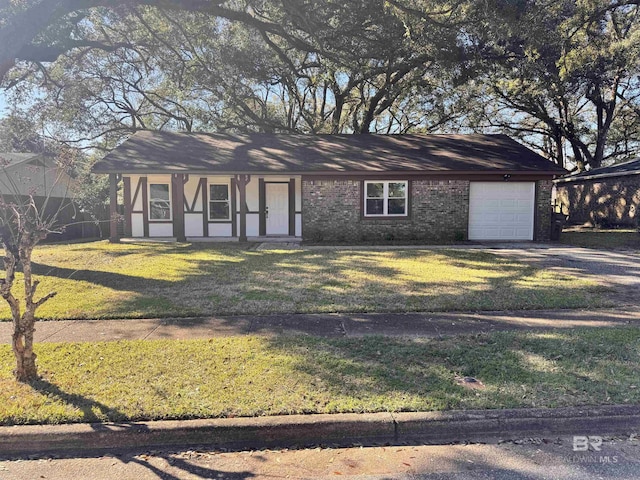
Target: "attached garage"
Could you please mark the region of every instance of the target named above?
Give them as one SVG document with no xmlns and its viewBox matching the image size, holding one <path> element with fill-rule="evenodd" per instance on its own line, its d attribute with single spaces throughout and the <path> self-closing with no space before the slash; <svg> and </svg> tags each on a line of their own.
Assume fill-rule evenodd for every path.
<svg viewBox="0 0 640 480">
<path fill-rule="evenodd" d="M 473 240 L 534 240 L 535 200 L 535 182 L 470 182 L 469 203 L 469 222 L 468 239 Z"/>
</svg>

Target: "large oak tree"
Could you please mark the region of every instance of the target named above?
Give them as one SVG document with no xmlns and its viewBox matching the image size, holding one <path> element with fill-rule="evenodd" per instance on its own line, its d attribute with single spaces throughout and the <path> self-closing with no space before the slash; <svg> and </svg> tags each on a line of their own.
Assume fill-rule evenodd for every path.
<svg viewBox="0 0 640 480">
<path fill-rule="evenodd" d="M 640 8 L 637 1 L 583 0 L 559 0 L 551 2 L 513 2 L 496 0 L 492 7 L 475 13 L 478 54 L 484 68 L 468 87 L 475 94 L 475 102 L 470 104 L 471 115 L 467 123 L 473 129 L 497 128 L 513 135 L 543 151 L 561 166 L 572 164 L 579 170 L 599 167 L 606 163 L 636 155 L 640 148 L 640 116 Z"/>
<path fill-rule="evenodd" d="M 167 10 L 175 5 L 164 3 L 159 7 L 93 9 L 69 26 L 76 41 L 67 44 L 65 32 L 55 69 L 36 62 L 22 63 L 9 80 L 19 85 L 30 80 L 25 89 L 43 88 L 47 95 L 37 95 L 38 105 L 34 110 L 50 120 L 74 119 L 76 123 L 62 121 L 64 131 L 76 133 L 80 141 L 111 138 L 105 145 L 107 149 L 128 132 L 143 128 L 166 128 L 210 130 L 223 129 L 320 133 L 405 132 L 412 129 L 432 130 L 456 117 L 449 82 L 452 72 L 447 66 L 459 66 L 465 52 L 452 25 L 461 13 L 461 9 L 422 11 L 420 16 L 403 18 L 383 0 L 357 2 L 292 0 L 280 2 L 225 3 L 208 9 Z M 428 29 L 424 26 L 425 17 L 437 19 Z"/>
<path fill-rule="evenodd" d="M 621 0 L 563 0 L 554 2 L 401 0 L 347 2 L 331 0 L 158 1 L 88 0 L 43 1 L 6 2 L 0 11 L 0 45 L 0 74 L 10 86 L 33 74 L 73 111 L 73 119 L 84 108 L 87 119 L 82 138 L 143 128 L 222 129 L 306 132 L 397 132 L 463 128 L 505 131 L 540 149 L 561 166 L 569 161 L 581 170 L 636 154 L 640 110 L 638 78 L 638 1 Z M 85 93 L 51 72 L 48 65 L 57 62 L 70 78 L 91 59 L 95 72 L 84 71 L 93 88 Z M 85 108 L 88 103 L 101 103 L 107 115 Z M 224 38 L 230 33 L 246 45 L 232 45 Z M 225 35 L 206 35 L 207 22 Z M 122 137 L 116 134 L 105 146 L 109 148 Z M 129 66 L 127 71 L 107 68 L 121 64 Z M 104 125 L 94 124 L 96 118 L 109 120 Z M 103 66 L 107 74 L 95 80 Z M 18 63 L 29 68 L 12 69 Z"/>
</svg>

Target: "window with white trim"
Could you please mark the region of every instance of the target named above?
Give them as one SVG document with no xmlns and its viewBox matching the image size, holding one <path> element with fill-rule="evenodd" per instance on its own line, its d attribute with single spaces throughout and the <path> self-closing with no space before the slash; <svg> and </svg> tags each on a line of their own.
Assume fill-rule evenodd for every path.
<svg viewBox="0 0 640 480">
<path fill-rule="evenodd" d="M 171 202 L 170 187 L 169 183 L 149 183 L 149 220 L 171 220 Z"/>
<path fill-rule="evenodd" d="M 230 220 L 231 216 L 230 199 L 230 190 L 228 184 L 209 184 L 209 220 Z"/>
<path fill-rule="evenodd" d="M 408 216 L 408 210 L 407 196 L 408 186 L 408 181 L 364 181 L 364 208 L 365 210 L 364 215 L 368 217 L 389 216 Z"/>
</svg>

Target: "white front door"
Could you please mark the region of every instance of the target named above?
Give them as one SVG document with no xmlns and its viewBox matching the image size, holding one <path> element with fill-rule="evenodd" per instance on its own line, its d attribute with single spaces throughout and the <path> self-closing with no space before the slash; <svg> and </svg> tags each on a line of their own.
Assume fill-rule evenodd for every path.
<svg viewBox="0 0 640 480">
<path fill-rule="evenodd" d="M 265 183 L 266 211 L 266 235 L 289 235 L 289 183 Z"/>
<path fill-rule="evenodd" d="M 469 226 L 468 239 L 473 240 L 533 240 L 534 230 L 535 182 L 470 182 L 469 212 Z"/>
</svg>

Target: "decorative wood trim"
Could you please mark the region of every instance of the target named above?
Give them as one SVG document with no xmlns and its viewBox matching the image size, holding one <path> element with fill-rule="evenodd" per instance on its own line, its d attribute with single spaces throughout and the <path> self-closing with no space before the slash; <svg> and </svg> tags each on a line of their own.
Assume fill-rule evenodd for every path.
<svg viewBox="0 0 640 480">
<path fill-rule="evenodd" d="M 172 207 L 173 213 L 172 217 L 173 229 L 173 234 L 178 242 L 186 242 L 184 215 L 184 174 L 171 174 L 172 190 L 173 203 Z"/>
<path fill-rule="evenodd" d="M 198 185 L 194 194 L 193 201 L 189 204 L 188 200 L 185 195 L 184 203 L 186 211 L 184 213 L 201 213 L 195 210 L 197 201 L 203 187 L 203 180 L 207 180 L 202 178 L 198 181 Z"/>
<path fill-rule="evenodd" d="M 149 237 L 149 211 L 148 198 L 147 181 L 147 177 L 141 177 L 140 182 L 142 194 L 143 216 L 143 237 Z"/>
<path fill-rule="evenodd" d="M 126 237 L 132 237 L 132 214 L 131 191 L 131 177 L 123 177 L 123 190 L 124 202 L 125 224 L 124 232 Z"/>
<path fill-rule="evenodd" d="M 232 237 L 237 237 L 237 215 L 236 208 L 237 210 L 236 187 L 237 189 L 235 177 L 231 179 L 230 204 L 231 217 L 232 229 Z"/>
<path fill-rule="evenodd" d="M 117 174 L 111 173 L 109 176 L 109 195 L 110 201 L 109 205 L 110 219 L 110 236 L 109 238 L 110 242 L 118 242 L 119 240 L 117 229 L 118 220 L 117 205 Z"/>
<path fill-rule="evenodd" d="M 209 237 L 209 233 L 208 204 L 208 196 L 207 179 L 208 178 L 204 177 L 200 179 L 201 192 L 202 196 L 202 203 L 203 225 L 203 237 Z"/>
<path fill-rule="evenodd" d="M 133 210 L 134 207 L 140 193 L 142 186 L 142 178 L 146 178 L 144 177 L 139 177 L 138 180 L 134 194 L 132 200 L 131 198 L 132 213 L 141 213 L 145 210 L 143 206 L 143 210 L 137 211 Z"/>
<path fill-rule="evenodd" d="M 259 216 L 259 236 L 266 236 L 266 218 L 267 214 L 266 209 L 266 190 L 265 181 L 262 177 L 259 180 L 259 210 L 258 208 Z"/>
<path fill-rule="evenodd" d="M 246 186 L 251 180 L 251 175 L 245 174 L 239 174 L 234 176 L 239 188 L 240 214 L 240 218 L 239 241 L 243 242 L 247 242 L 246 227 L 246 217 L 247 213 L 246 194 Z"/>
<path fill-rule="evenodd" d="M 289 224 L 289 236 L 295 236 L 295 179 L 291 178 L 288 184 L 289 202 L 288 216 Z"/>
</svg>

